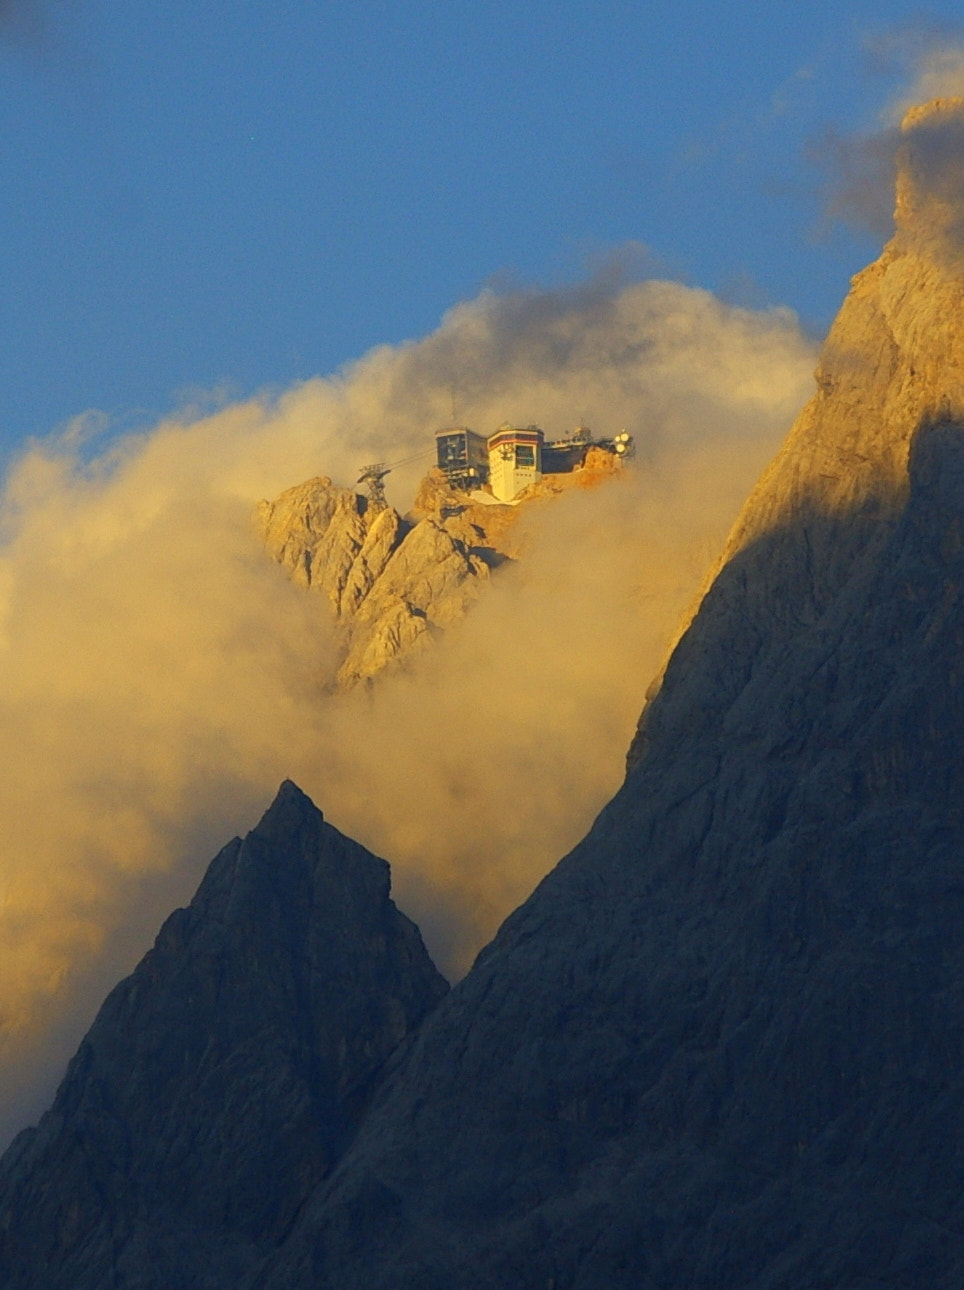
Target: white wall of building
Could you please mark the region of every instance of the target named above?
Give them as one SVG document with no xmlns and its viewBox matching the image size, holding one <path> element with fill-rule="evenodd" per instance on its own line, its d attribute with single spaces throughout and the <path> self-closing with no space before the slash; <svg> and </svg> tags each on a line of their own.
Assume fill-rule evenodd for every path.
<svg viewBox="0 0 964 1290">
<path fill-rule="evenodd" d="M 508 503 L 527 487 L 542 478 L 541 461 L 542 432 L 536 429 L 516 430 L 504 427 L 490 438 L 488 455 L 489 463 L 489 483 L 495 498 Z"/>
</svg>

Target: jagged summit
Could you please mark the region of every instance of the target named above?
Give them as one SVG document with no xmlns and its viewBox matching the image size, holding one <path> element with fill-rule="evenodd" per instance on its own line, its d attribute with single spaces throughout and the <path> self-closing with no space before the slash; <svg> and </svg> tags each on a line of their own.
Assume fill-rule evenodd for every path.
<svg viewBox="0 0 964 1290">
<path fill-rule="evenodd" d="M 301 789 L 291 779 L 285 779 L 281 784 L 273 801 L 254 831 L 260 835 L 270 834 L 277 830 L 299 825 L 307 821 L 324 821 L 323 813 Z"/>
<path fill-rule="evenodd" d="M 330 603 L 341 642 L 341 659 L 335 683 L 344 690 L 419 652 L 460 619 L 483 592 L 494 569 L 520 555 L 515 525 L 519 508 L 454 489 L 441 470 L 433 469 L 420 484 L 412 511 L 406 518 L 391 506 L 376 507 L 352 489 L 338 487 L 325 475 L 288 489 L 272 502 L 261 501 L 256 519 L 268 552 L 305 588 L 322 592 Z M 523 504 L 544 501 L 571 487 L 591 487 L 615 474 L 620 462 L 615 453 L 590 445 L 583 449 L 578 472 L 548 474 L 527 486 L 518 499 Z"/>
<path fill-rule="evenodd" d="M 48 1290 L 94 1285 L 157 1287 L 228 1284 L 282 1238 L 312 1184 L 326 1177 L 350 1142 L 383 1065 L 446 989 L 415 928 L 390 901 L 388 865 L 331 829 L 301 789 L 287 780 L 254 831 L 229 843 L 212 862 L 192 903 L 167 919 L 146 959 L 110 995 L 67 1072 L 52 1109 L 37 1128 L 20 1134 L 0 1166 L 0 1284 Z"/>
<path fill-rule="evenodd" d="M 481 589 L 497 554 L 481 525 L 462 520 L 461 515 L 428 517 L 406 522 L 392 506 L 377 511 L 351 489 L 337 487 L 325 476 L 284 491 L 273 503 L 262 502 L 258 520 L 267 549 L 304 588 L 321 591 L 329 601 L 342 638 L 342 659 L 336 680 L 343 689 L 372 677 L 395 660 L 425 647 L 432 635 L 463 615 Z"/>
</svg>

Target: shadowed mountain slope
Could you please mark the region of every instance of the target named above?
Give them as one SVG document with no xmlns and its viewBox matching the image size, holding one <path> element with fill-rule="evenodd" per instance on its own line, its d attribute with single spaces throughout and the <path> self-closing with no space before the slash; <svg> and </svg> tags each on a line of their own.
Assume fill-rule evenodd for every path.
<svg viewBox="0 0 964 1290">
<path fill-rule="evenodd" d="M 264 1290 L 286 1287 L 706 1287 L 954 1287 L 964 1282 L 964 370 L 964 287 L 953 245 L 935 235 L 928 190 L 913 194 L 917 121 L 906 134 L 899 230 L 879 262 L 859 276 L 823 351 L 816 394 L 739 521 L 721 570 L 676 651 L 639 727 L 626 783 L 589 835 L 506 924 L 467 978 L 429 1019 L 334 1178 L 318 1190 L 282 1251 L 253 1283 Z M 923 121 L 930 133 L 960 127 L 962 104 L 945 103 Z"/>
<path fill-rule="evenodd" d="M 388 865 L 338 834 L 294 785 L 287 783 L 255 830 L 225 847 L 213 861 L 190 907 L 173 913 L 138 969 L 112 992 L 72 1062 L 50 1113 L 13 1143 L 0 1167 L 0 1282 L 6 1287 L 130 1287 L 228 1286 L 289 1228 L 309 1188 L 329 1171 L 351 1138 L 385 1062 L 447 988 L 427 956 L 417 930 L 390 902 Z"/>
</svg>

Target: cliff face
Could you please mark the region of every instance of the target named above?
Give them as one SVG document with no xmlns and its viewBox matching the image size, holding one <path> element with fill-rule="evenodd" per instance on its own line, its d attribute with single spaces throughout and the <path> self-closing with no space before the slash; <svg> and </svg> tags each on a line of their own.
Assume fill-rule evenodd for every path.
<svg viewBox="0 0 964 1290">
<path fill-rule="evenodd" d="M 948 167 L 956 172 L 964 131 L 962 100 L 940 100 L 909 113 L 899 158 L 896 233 L 878 260 L 857 275 L 825 342 L 815 375 L 817 391 L 794 425 L 782 449 L 749 498 L 717 566 L 726 576 L 700 608 L 702 639 L 715 618 L 732 613 L 730 586 L 739 578 L 746 656 L 752 640 L 772 658 L 798 638 L 800 627 L 815 624 L 854 578 L 856 559 L 868 568 L 892 542 L 894 526 L 907 515 L 912 492 L 917 524 L 950 526 L 941 542 L 953 544 L 953 462 L 954 428 L 964 415 L 964 238 L 948 215 L 935 158 L 949 151 Z M 711 687 L 688 645 L 674 664 L 677 691 Z M 661 719 L 659 707 L 644 714 L 644 729 Z M 729 670 L 715 657 L 706 661 L 713 670 Z M 964 211 L 964 181 L 955 208 Z M 629 759 L 640 754 L 638 742 Z"/>
<path fill-rule="evenodd" d="M 20 1134 L 0 1164 L 0 1284 L 70 1290 L 83 1286 L 229 1286 L 288 1230 L 308 1190 L 329 1173 L 350 1142 L 386 1061 L 447 989 L 424 950 L 418 931 L 390 902 L 388 866 L 334 831 L 295 786 L 286 783 L 257 828 L 242 841 L 236 838 L 214 859 L 192 904 L 169 917 L 146 959 L 110 995 L 68 1070 L 53 1107 L 37 1129 Z"/>
<path fill-rule="evenodd" d="M 169 923 L 158 945 L 173 981 L 190 971 L 156 1042 L 147 965 L 111 997 L 42 1127 L 15 1142 L 0 1172 L 0 1276 L 13 1287 L 239 1286 L 268 1290 L 424 1287 L 743 1290 L 960 1286 L 964 1279 L 964 284 L 941 151 L 960 137 L 964 104 L 950 101 L 908 120 L 897 233 L 878 263 L 859 276 L 823 351 L 816 394 L 736 525 L 724 562 L 642 717 L 625 784 L 586 838 L 505 924 L 464 981 L 428 1012 L 441 990 L 404 925 L 383 942 L 360 913 L 325 923 L 325 946 L 343 925 L 356 929 L 365 968 L 349 991 L 335 969 L 275 993 L 276 934 L 246 944 L 235 974 L 201 973 L 237 899 L 225 876 L 208 879 L 190 941 Z M 191 1002 L 221 979 L 225 1016 L 265 1017 L 257 1043 L 228 1048 L 204 1116 L 183 1113 L 205 1081 L 207 1044 L 222 1045 L 220 1011 Z M 234 1107 L 248 1108 L 243 1150 L 209 1147 L 208 1116 L 234 1124 Z M 266 926 L 302 915 L 302 888 L 279 892 Z M 314 1064 L 279 1058 L 270 1019 L 279 1008 L 291 1052 L 312 1051 Z M 386 909 L 381 869 L 362 907 Z M 238 843 L 220 858 L 211 874 L 237 872 Z M 381 944 L 396 945 L 404 968 L 389 973 Z M 280 981 L 304 981 L 300 949 Z M 342 1089 L 370 1089 L 365 1111 Z M 422 1014 L 415 1037 L 393 1048 Z M 322 1096 L 317 1118 L 300 1109 Z"/>
<path fill-rule="evenodd" d="M 816 394 L 737 524 L 724 563 L 643 716 L 625 785 L 587 837 L 508 921 L 467 978 L 423 1026 L 413 1053 L 367 1121 L 333 1189 L 314 1198 L 260 1287 L 310 1285 L 309 1266 L 325 1269 L 314 1283 L 334 1286 L 729 1287 L 958 1286 L 964 1278 L 964 674 L 964 293 L 950 222 L 928 220 L 936 187 L 916 153 L 921 117 L 905 134 L 899 230 L 878 263 L 859 275 L 823 350 Z M 960 102 L 927 113 L 927 159 L 964 118 Z"/>
<path fill-rule="evenodd" d="M 466 505 L 440 498 L 433 512 L 407 522 L 391 507 L 376 511 L 355 491 L 334 487 L 327 478 L 318 478 L 286 491 L 273 502 L 260 503 L 259 521 L 267 549 L 302 586 L 326 594 L 341 632 L 344 652 L 336 683 L 345 688 L 371 677 L 396 660 L 427 644 L 433 634 L 461 617 L 485 585 L 490 568 L 506 556 L 492 545 L 479 507 L 466 516 Z"/>
</svg>

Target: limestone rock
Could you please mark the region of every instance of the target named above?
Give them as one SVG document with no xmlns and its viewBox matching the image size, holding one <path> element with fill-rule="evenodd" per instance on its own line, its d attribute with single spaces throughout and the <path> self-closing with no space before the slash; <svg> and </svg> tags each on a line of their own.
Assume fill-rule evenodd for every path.
<svg viewBox="0 0 964 1290">
<path fill-rule="evenodd" d="M 268 550 L 306 588 L 323 592 L 330 602 L 340 632 L 342 655 L 336 682 L 345 688 L 372 677 L 431 641 L 433 632 L 441 631 L 461 618 L 486 584 L 490 569 L 510 556 L 492 543 L 510 527 L 504 517 L 487 514 L 512 508 L 471 506 L 445 486 L 439 475 L 433 490 L 423 488 L 419 498 L 430 507 L 407 522 L 391 507 L 375 511 L 353 490 L 336 488 L 323 476 L 288 490 L 273 502 L 261 502 L 257 521 Z"/>
<path fill-rule="evenodd" d="M 493 569 L 520 556 L 516 505 L 481 503 L 451 489 L 441 471 L 433 468 L 421 482 L 410 517 L 404 519 L 391 507 L 374 512 L 366 499 L 322 476 L 288 490 L 273 502 L 261 501 L 256 520 L 268 551 L 303 587 L 325 593 L 339 628 L 342 650 L 336 681 L 343 690 L 373 677 L 429 646 L 438 635 L 461 619 L 483 591 Z M 616 475 L 621 464 L 612 453 L 592 447 L 582 468 L 569 474 L 549 475 L 528 489 L 520 499 L 526 506 L 546 501 L 573 487 L 591 487 Z"/>
<path fill-rule="evenodd" d="M 383 597 L 380 602 L 378 615 L 369 632 L 359 633 L 348 656 L 339 669 L 336 680 L 340 688 L 348 688 L 360 681 L 372 679 L 394 660 L 410 657 L 430 643 L 429 624 L 424 615 L 417 612 L 405 601 L 399 598 Z"/>
<path fill-rule="evenodd" d="M 382 573 L 401 539 L 401 520 L 394 508 L 387 508 L 375 515 L 355 559 L 338 605 L 339 612 L 343 615 L 351 615 L 355 613 Z"/>
<path fill-rule="evenodd" d="M 212 863 L 192 903 L 168 918 L 151 953 L 110 996 L 72 1062 L 52 1109 L 37 1128 L 19 1135 L 0 1165 L 0 1283 L 8 1290 L 78 1290 L 82 1287 L 230 1287 L 284 1236 L 311 1186 L 328 1175 L 350 1142 L 388 1059 L 447 988 L 424 950 L 418 931 L 390 902 L 388 866 L 336 832 L 290 782 L 253 832 L 228 844 Z"/>
</svg>

